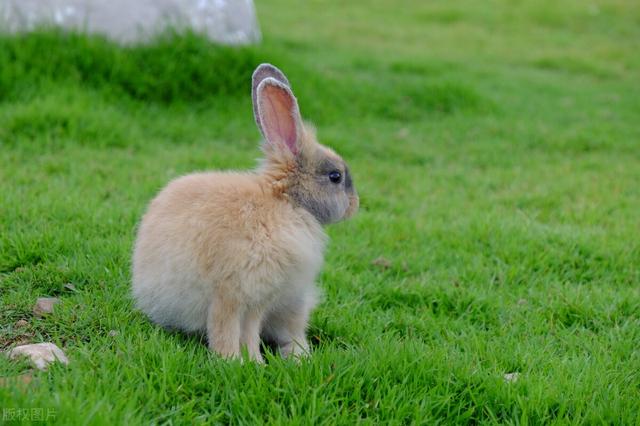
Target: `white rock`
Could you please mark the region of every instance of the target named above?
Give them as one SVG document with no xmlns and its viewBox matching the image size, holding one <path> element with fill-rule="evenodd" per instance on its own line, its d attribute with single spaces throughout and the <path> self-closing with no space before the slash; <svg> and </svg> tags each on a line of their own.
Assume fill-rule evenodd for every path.
<svg viewBox="0 0 640 426">
<path fill-rule="evenodd" d="M 506 382 L 515 382 L 518 380 L 520 373 L 516 372 L 512 373 L 508 373 L 506 375 L 505 373 L 503 377 Z"/>
<path fill-rule="evenodd" d="M 38 298 L 33 308 L 33 313 L 37 316 L 41 316 L 53 313 L 55 303 L 56 305 L 60 300 L 56 298 Z"/>
<path fill-rule="evenodd" d="M 76 287 L 72 284 L 70 283 L 68 283 L 64 285 L 64 288 L 68 290 L 73 292 L 77 292 L 78 291 Z"/>
<path fill-rule="evenodd" d="M 214 41 L 229 44 L 245 44 L 260 41 L 260 36 L 253 0 L 62 0 L 0 0 L 0 28 L 13 32 L 26 31 L 43 24 L 59 26 L 63 28 L 103 34 L 114 40 L 122 42 L 142 42 L 168 26 L 177 29 L 190 29 L 204 34 Z"/>
<path fill-rule="evenodd" d="M 11 350 L 8 355 L 11 360 L 21 356 L 25 356 L 29 357 L 34 366 L 40 370 L 46 370 L 49 364 L 58 361 L 66 365 L 70 362 L 63 351 L 53 343 L 37 343 L 18 346 Z"/>
</svg>

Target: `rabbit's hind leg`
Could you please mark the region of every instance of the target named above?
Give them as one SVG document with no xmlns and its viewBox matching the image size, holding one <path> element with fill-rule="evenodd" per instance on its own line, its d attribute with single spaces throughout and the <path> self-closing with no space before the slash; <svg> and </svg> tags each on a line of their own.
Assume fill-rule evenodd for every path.
<svg viewBox="0 0 640 426">
<path fill-rule="evenodd" d="M 312 290 L 303 291 L 295 297 L 288 298 L 286 301 L 280 301 L 268 314 L 265 319 L 262 331 L 262 337 L 267 341 L 273 342 L 277 347 L 282 357 L 286 357 L 293 356 L 298 357 L 308 355 L 310 348 L 306 336 L 306 330 L 310 313 L 315 305 L 315 292 Z"/>
</svg>

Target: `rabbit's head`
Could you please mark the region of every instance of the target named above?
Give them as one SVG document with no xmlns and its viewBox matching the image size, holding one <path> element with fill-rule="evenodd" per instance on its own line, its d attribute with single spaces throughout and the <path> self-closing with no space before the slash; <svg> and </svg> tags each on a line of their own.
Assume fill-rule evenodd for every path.
<svg viewBox="0 0 640 426">
<path fill-rule="evenodd" d="M 265 157 L 261 171 L 273 178 L 275 188 L 297 206 L 304 208 L 323 224 L 333 223 L 350 217 L 358 210 L 359 200 L 349 169 L 343 159 L 332 150 L 318 143 L 314 128 L 302 120 L 297 101 L 285 76 L 279 69 L 269 64 L 262 64 L 255 70 L 252 80 L 252 92 L 254 116 L 258 127 L 264 136 L 263 149 Z"/>
</svg>

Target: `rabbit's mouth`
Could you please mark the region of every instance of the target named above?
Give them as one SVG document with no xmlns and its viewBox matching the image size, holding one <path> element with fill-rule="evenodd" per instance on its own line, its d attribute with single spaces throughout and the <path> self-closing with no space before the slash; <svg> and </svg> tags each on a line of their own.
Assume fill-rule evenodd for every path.
<svg viewBox="0 0 640 426">
<path fill-rule="evenodd" d="M 359 198 L 358 194 L 357 194 L 354 189 L 354 193 L 349 195 L 349 205 L 343 217 L 343 221 L 350 218 L 356 214 L 359 208 Z"/>
</svg>

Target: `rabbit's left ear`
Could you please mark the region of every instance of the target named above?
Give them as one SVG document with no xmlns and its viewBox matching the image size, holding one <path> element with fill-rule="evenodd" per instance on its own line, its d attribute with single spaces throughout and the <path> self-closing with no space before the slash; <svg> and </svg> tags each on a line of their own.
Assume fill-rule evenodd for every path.
<svg viewBox="0 0 640 426">
<path fill-rule="evenodd" d="M 280 81 L 271 77 L 267 77 L 258 84 L 254 106 L 259 127 L 265 138 L 266 143 L 279 150 L 288 149 L 292 154 L 297 155 L 300 149 L 299 135 L 302 128 L 302 122 L 297 101 L 289 87 Z"/>
<path fill-rule="evenodd" d="M 258 85 L 266 78 L 270 77 L 290 88 L 290 84 L 283 72 L 271 64 L 267 63 L 262 63 L 254 70 L 252 77 L 252 97 L 254 118 L 258 127 L 262 133 L 264 133 L 258 112 L 257 93 Z"/>
</svg>

